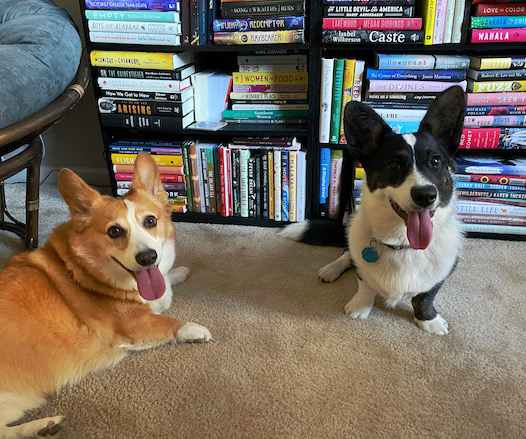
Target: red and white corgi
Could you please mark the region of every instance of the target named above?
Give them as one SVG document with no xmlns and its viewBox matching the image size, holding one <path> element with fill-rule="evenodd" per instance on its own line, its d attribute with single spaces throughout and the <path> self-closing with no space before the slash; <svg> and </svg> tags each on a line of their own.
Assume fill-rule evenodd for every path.
<svg viewBox="0 0 526 439">
<path fill-rule="evenodd" d="M 187 267 L 172 268 L 175 261 L 175 230 L 170 216 L 171 209 L 155 162 L 148 154 L 140 153 L 136 160 L 133 183 L 129 192 L 121 198 L 100 195 L 67 168 L 59 173 L 58 186 L 70 210 L 72 220 L 55 228 L 44 248 L 14 256 L 0 274 L 0 438 L 54 435 L 63 416 L 42 419 L 16 426 L 6 427 L 19 419 L 26 410 L 43 405 L 46 396 L 58 391 L 64 385 L 76 382 L 89 373 L 115 365 L 131 351 L 146 349 L 172 342 L 205 342 L 211 339 L 210 332 L 204 327 L 194 323 L 179 321 L 159 314 L 170 306 L 172 298 L 171 284 L 183 282 L 189 273 Z"/>
</svg>

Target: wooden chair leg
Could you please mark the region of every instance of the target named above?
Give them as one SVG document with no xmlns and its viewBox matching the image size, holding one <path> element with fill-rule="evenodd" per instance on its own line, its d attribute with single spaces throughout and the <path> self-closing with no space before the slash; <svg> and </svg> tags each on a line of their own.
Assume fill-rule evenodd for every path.
<svg viewBox="0 0 526 439">
<path fill-rule="evenodd" d="M 40 170 L 42 155 L 42 143 L 39 136 L 37 136 L 32 141 L 29 148 L 35 148 L 36 153 L 32 160 L 28 163 L 27 172 L 26 199 L 26 249 L 30 250 L 38 247 L 38 225 L 39 203 L 39 190 Z"/>
<path fill-rule="evenodd" d="M 4 214 L 6 206 L 5 194 L 4 183 L 3 181 L 0 181 L 0 222 L 3 222 L 5 219 L 5 214 Z"/>
</svg>

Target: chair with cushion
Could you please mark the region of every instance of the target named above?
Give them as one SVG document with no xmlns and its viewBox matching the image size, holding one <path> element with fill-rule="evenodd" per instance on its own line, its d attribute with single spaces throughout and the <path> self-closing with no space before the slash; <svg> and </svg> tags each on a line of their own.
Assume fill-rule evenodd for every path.
<svg viewBox="0 0 526 439">
<path fill-rule="evenodd" d="M 88 83 L 89 72 L 87 60 L 82 55 L 82 47 L 78 31 L 67 12 L 48 0 L 0 0 L 0 229 L 12 231 L 25 238 L 27 250 L 38 246 L 38 212 L 40 165 L 43 150 L 40 135 L 60 118 L 80 100 Z M 3 181 L 23 170 L 27 170 L 26 189 L 26 222 L 22 223 L 11 216 L 7 210 Z"/>
</svg>

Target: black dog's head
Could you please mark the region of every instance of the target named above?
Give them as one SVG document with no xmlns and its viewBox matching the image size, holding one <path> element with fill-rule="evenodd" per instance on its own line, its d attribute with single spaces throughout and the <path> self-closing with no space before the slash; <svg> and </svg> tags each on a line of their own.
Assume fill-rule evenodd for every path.
<svg viewBox="0 0 526 439">
<path fill-rule="evenodd" d="M 373 109 L 363 103 L 351 101 L 346 105 L 344 115 L 344 125 L 347 144 L 352 156 L 362 163 L 366 174 L 367 189 L 372 193 L 379 192 L 390 202 L 394 212 L 406 223 L 408 230 L 407 235 L 413 248 L 426 248 L 431 240 L 432 228 L 432 218 L 436 209 L 448 205 L 452 197 L 454 189 L 452 178 L 452 171 L 455 167 L 453 156 L 458 147 L 462 130 L 466 104 L 464 94 L 460 87 L 454 86 L 441 93 L 429 107 L 417 133 L 400 135 L 395 133 Z"/>
</svg>

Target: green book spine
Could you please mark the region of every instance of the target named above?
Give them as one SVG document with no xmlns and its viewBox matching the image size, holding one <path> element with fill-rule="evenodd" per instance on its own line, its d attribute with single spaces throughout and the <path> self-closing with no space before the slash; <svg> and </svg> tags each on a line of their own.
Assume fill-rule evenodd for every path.
<svg viewBox="0 0 526 439">
<path fill-rule="evenodd" d="M 343 87 L 343 81 L 344 65 L 345 59 L 341 58 L 342 59 L 336 58 L 334 65 L 333 94 L 331 110 L 332 108 L 330 127 L 330 132 L 329 143 L 334 144 L 338 144 L 339 138 L 340 117 L 341 113 L 341 106 Z"/>
<path fill-rule="evenodd" d="M 308 110 L 223 110 L 223 119 L 241 119 L 245 118 L 260 119 L 267 119 L 296 118 L 308 118 Z"/>
</svg>

